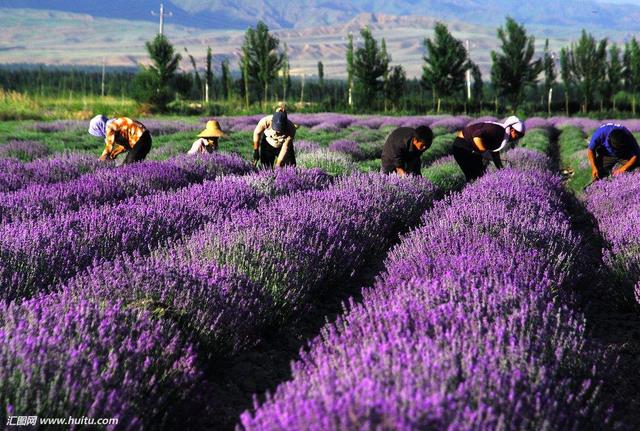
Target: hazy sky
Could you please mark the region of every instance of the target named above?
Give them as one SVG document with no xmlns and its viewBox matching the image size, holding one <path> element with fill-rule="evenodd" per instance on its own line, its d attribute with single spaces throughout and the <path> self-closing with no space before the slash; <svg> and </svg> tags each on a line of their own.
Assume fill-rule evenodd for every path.
<svg viewBox="0 0 640 431">
<path fill-rule="evenodd" d="M 597 0 L 600 2 L 604 3 L 608 3 L 627 4 L 640 5 L 640 0 Z"/>
</svg>

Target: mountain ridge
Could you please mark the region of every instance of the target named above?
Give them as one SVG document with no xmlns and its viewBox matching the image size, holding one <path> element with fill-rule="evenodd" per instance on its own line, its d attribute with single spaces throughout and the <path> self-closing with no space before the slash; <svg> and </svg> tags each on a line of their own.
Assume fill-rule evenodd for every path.
<svg viewBox="0 0 640 431">
<path fill-rule="evenodd" d="M 613 23 L 618 31 L 635 32 L 640 18 L 640 6 L 599 2 L 595 0 L 567 0 L 562 2 L 543 0 L 528 3 L 515 0 L 495 0 L 491 2 L 475 0 L 355 0 L 348 2 L 329 0 L 268 0 L 164 0 L 165 10 L 174 14 L 165 21 L 190 27 L 208 29 L 243 29 L 261 20 L 274 29 L 288 29 L 332 25 L 348 21 L 362 13 L 379 13 L 398 16 L 413 15 L 431 16 L 445 20 L 455 19 L 471 23 L 497 25 L 508 15 L 527 25 L 531 24 L 605 29 Z M 157 22 L 158 17 L 151 15 L 151 10 L 158 12 L 160 0 L 112 0 L 108 3 L 96 0 L 84 0 L 80 2 L 72 0 L 0 0 L 0 8 L 22 9 L 27 8 L 89 14 L 98 17 Z"/>
</svg>

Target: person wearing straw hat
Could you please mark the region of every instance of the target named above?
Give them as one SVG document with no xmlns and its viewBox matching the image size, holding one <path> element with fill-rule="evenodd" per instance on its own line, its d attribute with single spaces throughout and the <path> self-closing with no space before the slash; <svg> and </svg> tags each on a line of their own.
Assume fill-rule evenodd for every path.
<svg viewBox="0 0 640 431">
<path fill-rule="evenodd" d="M 264 167 L 283 166 L 295 166 L 296 162 L 293 144 L 297 126 L 287 118 L 286 105 L 281 102 L 276 107 L 274 114 L 263 117 L 256 126 L 253 136 L 254 164 L 259 163 Z"/>
<path fill-rule="evenodd" d="M 123 164 L 127 164 L 144 160 L 151 149 L 152 141 L 150 133 L 144 125 L 138 121 L 125 117 L 110 119 L 103 115 L 97 115 L 91 119 L 88 131 L 92 136 L 105 138 L 105 148 L 99 160 L 113 160 L 121 153 L 126 152 L 127 154 Z"/>
<path fill-rule="evenodd" d="M 192 146 L 188 152 L 190 154 L 211 153 L 218 150 L 219 142 L 219 138 L 225 136 L 225 134 L 221 129 L 218 121 L 214 120 L 207 121 L 206 127 L 202 132 L 197 135 L 200 138 L 193 142 Z"/>
<path fill-rule="evenodd" d="M 500 156 L 500 151 L 514 145 L 526 132 L 525 123 L 515 116 L 511 116 L 503 123 L 486 121 L 472 124 L 457 132 L 453 145 L 452 154 L 463 172 L 467 181 L 472 181 L 480 177 L 485 173 L 486 167 L 483 160 L 490 157 L 498 169 L 502 168 L 502 162 Z"/>
</svg>

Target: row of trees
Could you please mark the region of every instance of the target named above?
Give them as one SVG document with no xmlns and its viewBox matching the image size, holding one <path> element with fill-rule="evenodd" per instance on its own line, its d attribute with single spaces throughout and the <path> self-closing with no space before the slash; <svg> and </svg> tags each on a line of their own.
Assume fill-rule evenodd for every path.
<svg viewBox="0 0 640 431">
<path fill-rule="evenodd" d="M 248 111 L 257 102 L 261 105 L 280 98 L 298 102 L 309 110 L 308 102 L 313 102 L 312 109 L 363 112 L 393 109 L 411 112 L 440 111 L 444 104 L 449 112 L 478 111 L 488 107 L 495 113 L 507 109 L 514 111 L 521 107 L 528 112 L 546 110 L 563 110 L 568 114 L 576 111 L 630 109 L 635 116 L 640 79 L 640 46 L 634 37 L 621 48 L 605 39 L 597 40 L 584 30 L 578 40 L 560 51 L 558 59 L 550 50 L 547 39 L 543 53 L 536 58 L 534 38 L 526 33 L 526 28 L 508 17 L 505 24 L 497 30 L 500 47 L 491 53 L 492 63 L 489 80 L 484 81 L 478 65 L 472 62 L 463 42 L 455 38 L 444 24 L 437 23 L 432 37 L 424 40 L 423 72 L 419 79 L 408 80 L 404 68 L 393 64 L 384 39 L 376 40 L 368 28 L 362 29 L 357 47 L 352 34 L 348 34 L 346 56 L 347 81 L 325 79 L 323 62 L 318 62 L 317 79 L 291 78 L 287 44 L 282 45 L 263 22 L 247 30 L 240 51 L 238 71 L 232 74 L 231 65 L 226 58 L 214 66 L 211 47 L 207 52 L 205 67 L 200 67 L 186 48 L 180 54 L 162 34 L 146 44 L 152 65 L 140 69 L 133 80 L 130 71 L 122 70 L 104 76 L 98 68 L 81 73 L 39 68 L 12 70 L 0 67 L 0 84 L 3 88 L 40 94 L 92 94 L 129 95 L 157 110 L 176 110 L 176 103 L 201 100 L 204 107 L 218 106 L 220 111 L 227 111 L 229 106 L 242 106 Z M 184 56 L 192 70 L 179 70 Z M 557 103 L 551 96 L 555 90 Z"/>
<path fill-rule="evenodd" d="M 595 97 L 599 98 L 601 110 L 605 104 L 610 104 L 615 110 L 616 94 L 622 91 L 628 91 L 632 96 L 632 113 L 636 114 L 637 93 L 640 89 L 640 46 L 634 36 L 624 47 L 624 52 L 614 43 L 609 46 L 608 39 L 597 41 L 594 37 L 583 30 L 580 39 L 569 47 L 563 48 L 560 53 L 560 61 L 561 77 L 565 87 L 566 103 L 568 105 L 569 88 L 573 87 L 577 90 L 581 98 L 581 112 L 587 112 L 590 104 Z"/>
</svg>

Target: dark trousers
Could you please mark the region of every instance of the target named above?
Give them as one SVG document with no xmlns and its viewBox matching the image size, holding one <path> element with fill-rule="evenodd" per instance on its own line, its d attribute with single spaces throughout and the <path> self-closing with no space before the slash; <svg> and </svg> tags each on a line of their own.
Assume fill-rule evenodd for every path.
<svg viewBox="0 0 640 431">
<path fill-rule="evenodd" d="M 270 145 L 267 141 L 265 136 L 263 135 L 261 140 L 260 147 L 260 160 L 261 166 L 265 167 L 269 167 L 273 168 L 274 164 L 280 152 L 280 148 L 276 148 Z M 285 154 L 281 163 L 281 166 L 296 166 L 295 152 L 292 143 L 288 149 L 287 153 Z"/>
<path fill-rule="evenodd" d="M 474 153 L 470 150 L 455 145 L 454 142 L 452 153 L 455 160 L 458 164 L 463 172 L 468 183 L 482 176 L 485 172 L 485 167 L 482 155 L 477 153 Z M 462 138 L 456 138 L 457 140 Z"/>
<path fill-rule="evenodd" d="M 130 150 L 128 152 L 123 164 L 128 164 L 144 160 L 150 151 L 152 144 L 152 140 L 149 131 L 145 131 L 141 136 L 135 146 Z"/>
<path fill-rule="evenodd" d="M 606 177 L 611 175 L 611 171 L 618 163 L 622 165 L 626 164 L 629 161 L 617 157 L 608 155 L 603 153 L 596 150 L 595 164 L 601 177 Z M 633 170 L 638 168 L 638 163 L 636 163 L 629 171 Z"/>
</svg>

